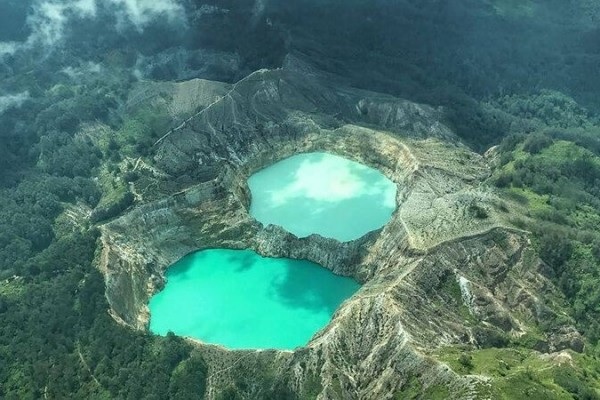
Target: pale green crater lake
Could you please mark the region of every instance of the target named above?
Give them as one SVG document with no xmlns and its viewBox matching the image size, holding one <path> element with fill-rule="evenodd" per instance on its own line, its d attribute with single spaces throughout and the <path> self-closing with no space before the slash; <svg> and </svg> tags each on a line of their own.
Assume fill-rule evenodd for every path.
<svg viewBox="0 0 600 400">
<path fill-rule="evenodd" d="M 265 225 L 269 224 L 278 225 L 298 237 L 305 237 L 315 233 L 324 237 L 333 238 L 343 242 L 356 239 L 373 230 L 379 229 L 389 221 L 396 207 L 396 185 L 379 171 L 353 161 L 326 153 L 306 153 L 290 157 L 257 172 L 249 178 L 248 183 L 252 196 L 250 214 L 257 220 Z"/>
<path fill-rule="evenodd" d="M 150 329 L 153 333 L 165 335 L 170 331 L 178 335 L 192 337 L 207 343 L 218 344 L 233 349 L 292 349 L 306 345 L 314 334 L 329 323 L 336 309 L 359 289 L 358 283 L 350 278 L 338 276 L 323 267 L 311 262 L 278 258 L 266 258 L 248 250 L 211 249 L 193 253 L 181 259 L 167 270 L 165 288 L 151 298 L 149 305 L 151 314 Z"/>
</svg>

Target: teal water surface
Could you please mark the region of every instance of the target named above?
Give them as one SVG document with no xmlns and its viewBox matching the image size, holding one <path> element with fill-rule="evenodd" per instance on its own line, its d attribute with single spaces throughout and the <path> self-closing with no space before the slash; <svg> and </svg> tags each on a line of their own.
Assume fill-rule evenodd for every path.
<svg viewBox="0 0 600 400">
<path fill-rule="evenodd" d="M 219 344 L 232 349 L 292 349 L 305 345 L 317 331 L 327 325 L 336 309 L 360 287 L 352 278 L 341 277 L 314 263 L 307 261 L 262 257 L 253 251 L 239 250 L 212 249 L 193 253 L 183 258 L 168 269 L 166 287 L 150 299 L 150 331 L 164 336 L 170 331 L 178 335 L 192 337 L 211 344 Z"/>
<path fill-rule="evenodd" d="M 325 153 L 306 153 L 290 157 L 256 173 L 249 178 L 248 183 L 252 196 L 250 214 L 261 223 L 278 225 L 300 238 L 314 233 L 341 241 L 348 241 L 356 239 L 373 230 L 380 228 L 388 222 L 396 207 L 396 185 L 377 170 L 368 167 L 341 157 Z"/>
</svg>

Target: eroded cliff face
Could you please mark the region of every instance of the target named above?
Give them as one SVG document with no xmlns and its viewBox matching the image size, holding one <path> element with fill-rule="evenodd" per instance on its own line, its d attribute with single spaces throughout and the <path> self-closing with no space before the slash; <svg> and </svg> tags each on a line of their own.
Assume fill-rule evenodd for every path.
<svg viewBox="0 0 600 400">
<path fill-rule="evenodd" d="M 157 142 L 155 159 L 146 161 L 161 173 L 147 173 L 137 206 L 120 217 L 102 226 L 102 247 L 98 265 L 105 277 L 107 297 L 114 319 L 135 329 L 147 329 L 149 317 L 147 304 L 150 296 L 163 286 L 165 269 L 184 255 L 198 249 L 218 247 L 252 249 L 266 256 L 309 259 L 341 275 L 352 276 L 364 286 L 340 307 L 327 327 L 316 334 L 307 346 L 292 352 L 270 351 L 230 351 L 220 347 L 197 343 L 209 365 L 208 398 L 214 398 L 224 390 L 235 390 L 250 398 L 262 398 L 261 388 L 268 387 L 290 396 L 325 399 L 390 399 L 417 385 L 425 398 L 428 388 L 444 386 L 453 398 L 475 398 L 486 381 L 484 376 L 460 376 L 430 355 L 437 348 L 451 343 L 485 347 L 502 335 L 518 337 L 533 329 L 546 314 L 560 313 L 560 305 L 548 305 L 547 298 L 561 298 L 546 278 L 525 233 L 509 227 L 506 207 L 482 181 L 490 174 L 486 160 L 459 144 L 441 120 L 441 111 L 392 97 L 343 87 L 333 78 L 321 75 L 290 58 L 282 70 L 256 72 L 229 88 L 219 85 L 187 85 L 205 99 L 218 99 L 193 102 L 187 92 L 171 98 L 201 107 Z M 346 244 L 314 235 L 300 240 L 276 226 L 263 226 L 249 216 L 250 195 L 246 182 L 250 173 L 295 153 L 324 150 L 378 169 L 398 185 L 397 209 L 386 227 Z M 583 345 L 577 332 L 567 324 L 539 341 L 542 352 Z M 161 88 L 155 96 L 176 90 Z"/>
</svg>

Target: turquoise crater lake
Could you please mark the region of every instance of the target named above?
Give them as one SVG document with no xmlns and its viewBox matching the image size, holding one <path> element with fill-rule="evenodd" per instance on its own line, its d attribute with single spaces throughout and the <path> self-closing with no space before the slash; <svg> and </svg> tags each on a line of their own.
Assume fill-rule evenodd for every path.
<svg viewBox="0 0 600 400">
<path fill-rule="evenodd" d="M 336 309 L 359 289 L 358 283 L 350 278 L 337 276 L 325 268 L 308 261 L 263 257 L 252 251 L 238 250 L 212 249 L 193 253 L 181 259 L 167 270 L 165 288 L 150 299 L 150 330 L 156 334 L 165 335 L 170 331 L 178 335 L 192 337 L 207 343 L 218 344 L 233 349 L 292 349 L 305 345 L 317 331 L 327 325 Z"/>
<path fill-rule="evenodd" d="M 271 224 L 280 226 L 298 237 L 305 237 L 314 233 L 344 242 L 359 238 L 369 232 L 380 228 L 388 222 L 396 207 L 396 185 L 379 171 L 353 161 L 326 153 L 304 153 L 287 158 L 253 174 L 248 181 L 252 197 L 250 213 L 254 218 L 265 225 Z"/>
</svg>

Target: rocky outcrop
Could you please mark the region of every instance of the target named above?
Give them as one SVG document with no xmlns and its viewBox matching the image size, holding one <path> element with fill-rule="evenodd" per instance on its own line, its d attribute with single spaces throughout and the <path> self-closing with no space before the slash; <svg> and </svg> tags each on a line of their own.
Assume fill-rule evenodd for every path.
<svg viewBox="0 0 600 400">
<path fill-rule="evenodd" d="M 486 347 L 506 338 L 522 336 L 538 323 L 546 297 L 560 298 L 552 284 L 540 273 L 541 266 L 529 244 L 526 233 L 506 225 L 507 211 L 492 191 L 480 183 L 490 174 L 486 160 L 459 144 L 440 120 L 439 110 L 394 98 L 340 86 L 335 80 L 324 77 L 291 59 L 282 70 L 256 72 L 217 95 L 219 99 L 201 107 L 187 122 L 167 133 L 157 144 L 153 166 L 162 172 L 145 178 L 156 182 L 145 187 L 153 200 L 102 226 L 102 249 L 98 264 L 105 276 L 107 296 L 114 319 L 135 329 L 146 329 L 148 321 L 147 299 L 164 285 L 164 269 L 184 255 L 198 249 L 216 247 L 252 249 L 267 256 L 309 259 L 341 275 L 352 276 L 364 286 L 338 309 L 329 325 L 315 335 L 308 345 L 293 352 L 267 351 L 229 351 L 217 346 L 197 344 L 209 364 L 208 398 L 226 389 L 242 392 L 249 398 L 261 398 L 264 387 L 289 395 L 325 399 L 387 399 L 417 387 L 421 393 L 438 386 L 447 387 L 450 398 L 474 398 L 485 378 L 459 375 L 430 356 L 433 349 L 452 343 Z M 250 194 L 245 180 L 255 171 L 292 154 L 311 151 L 328 151 L 378 169 L 398 186 L 397 209 L 386 226 L 355 241 L 342 243 L 315 235 L 299 239 L 279 227 L 261 225 L 249 216 Z M 547 337 L 544 345 L 553 350 L 579 345 L 577 333 L 566 325 Z M 559 313 L 559 305 L 549 311 Z"/>
</svg>

